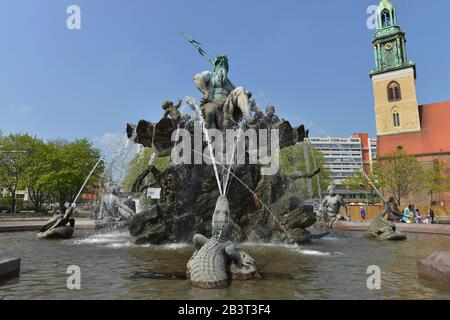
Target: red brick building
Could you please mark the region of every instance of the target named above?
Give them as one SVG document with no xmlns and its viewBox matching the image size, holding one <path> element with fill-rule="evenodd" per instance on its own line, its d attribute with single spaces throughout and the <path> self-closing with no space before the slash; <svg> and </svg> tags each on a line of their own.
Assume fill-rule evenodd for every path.
<svg viewBox="0 0 450 320">
<path fill-rule="evenodd" d="M 370 72 L 373 85 L 377 131 L 377 139 L 378 158 L 381 160 L 399 149 L 403 149 L 408 154 L 416 156 L 419 161 L 428 166 L 438 163 L 442 164 L 443 170 L 441 174 L 446 175 L 450 174 L 450 101 L 425 105 L 420 105 L 417 100 L 416 83 L 417 72 L 415 63 L 407 58 L 406 34 L 397 22 L 399 16 L 393 3 L 388 0 L 382 0 L 379 5 L 377 12 L 378 28 L 372 42 L 375 55 L 376 68 Z M 424 190 L 423 194 L 410 195 L 410 199 L 419 204 L 429 204 L 431 199 Z M 450 204 L 450 192 L 442 192 L 434 196 L 434 200 L 439 203 Z"/>
<path fill-rule="evenodd" d="M 442 164 L 444 168 L 443 175 L 450 175 L 450 101 L 445 102 L 418 106 L 419 112 L 421 130 L 417 132 L 402 133 L 378 136 L 378 157 L 383 158 L 399 149 L 403 149 L 407 153 L 416 156 L 418 160 L 427 166 L 431 166 L 438 162 Z M 450 192 L 442 192 L 435 195 L 435 200 L 439 203 L 450 204 Z M 424 195 L 419 196 L 422 200 Z"/>
</svg>

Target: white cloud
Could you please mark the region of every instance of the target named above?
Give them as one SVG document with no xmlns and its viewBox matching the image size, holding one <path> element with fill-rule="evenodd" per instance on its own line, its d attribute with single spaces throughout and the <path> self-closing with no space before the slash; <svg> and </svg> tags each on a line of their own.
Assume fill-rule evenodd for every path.
<svg viewBox="0 0 450 320">
<path fill-rule="evenodd" d="M 107 132 L 102 135 L 94 138 L 93 141 L 96 146 L 101 149 L 107 158 L 116 153 L 120 151 L 127 150 L 131 151 L 137 149 L 137 145 L 134 144 L 131 140 L 127 138 L 127 133 L 117 133 Z"/>
<path fill-rule="evenodd" d="M 94 142 L 100 145 L 105 146 L 109 146 L 119 142 L 121 139 L 123 135 L 118 133 L 114 133 L 108 132 L 106 134 L 105 132 L 102 136 L 94 138 Z"/>
</svg>

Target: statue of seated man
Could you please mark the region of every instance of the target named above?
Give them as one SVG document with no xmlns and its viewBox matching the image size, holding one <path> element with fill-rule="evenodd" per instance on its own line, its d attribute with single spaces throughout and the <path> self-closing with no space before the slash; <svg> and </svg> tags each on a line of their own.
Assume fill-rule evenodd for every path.
<svg viewBox="0 0 450 320">
<path fill-rule="evenodd" d="M 176 122 L 178 122 L 181 118 L 181 114 L 179 110 L 180 106 L 181 108 L 182 101 L 183 100 L 179 99 L 176 105 L 171 101 L 168 100 L 163 103 L 162 107 L 165 112 L 163 118 L 170 118 Z"/>
<path fill-rule="evenodd" d="M 126 205 L 122 203 L 119 197 L 120 187 L 114 185 L 110 185 L 108 192 L 104 195 L 101 203 L 99 219 L 104 219 L 111 222 L 128 221 L 134 216 L 134 212 Z"/>
<path fill-rule="evenodd" d="M 407 236 L 397 233 L 395 222 L 397 222 L 400 218 L 401 213 L 398 209 L 395 200 L 391 197 L 388 202 L 382 201 L 385 203 L 385 207 L 383 211 L 379 214 L 377 218 L 373 220 L 366 234 L 369 238 L 373 239 L 382 240 L 392 240 L 396 241 L 400 240 L 406 240 Z"/>
<path fill-rule="evenodd" d="M 348 220 L 348 209 L 343 199 L 340 195 L 336 194 L 336 188 L 334 185 L 330 185 L 327 190 L 329 194 L 323 199 L 322 206 L 322 212 L 324 220 L 328 220 L 329 218 L 332 220 Z M 346 213 L 346 217 L 344 217 L 339 213 L 341 206 L 344 206 Z"/>
<path fill-rule="evenodd" d="M 227 128 L 238 122 L 243 117 L 248 123 L 253 121 L 251 113 L 254 108 L 253 103 L 250 101 L 252 94 L 241 87 L 235 87 L 228 78 L 229 65 L 227 56 L 223 55 L 218 55 L 214 61 L 214 69 L 212 72 L 208 71 L 203 72 L 195 76 L 195 82 L 196 86 L 204 95 L 201 101 L 200 107 L 205 119 L 205 124 L 208 129 L 213 128 Z"/>
</svg>

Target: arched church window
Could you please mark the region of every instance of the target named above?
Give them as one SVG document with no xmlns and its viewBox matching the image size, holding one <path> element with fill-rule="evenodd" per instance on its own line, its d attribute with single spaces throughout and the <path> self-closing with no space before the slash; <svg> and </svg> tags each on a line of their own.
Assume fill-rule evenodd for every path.
<svg viewBox="0 0 450 320">
<path fill-rule="evenodd" d="M 389 84 L 387 89 L 388 93 L 388 101 L 396 101 L 401 100 L 401 90 L 400 85 L 396 82 L 394 81 L 390 83 Z"/>
<path fill-rule="evenodd" d="M 382 24 L 383 28 L 384 28 L 388 27 L 392 25 L 392 18 L 390 13 L 389 10 L 385 9 L 381 12 L 381 16 Z"/>
<path fill-rule="evenodd" d="M 394 127 L 400 127 L 401 123 L 400 120 L 400 116 L 399 112 L 395 111 L 393 114 L 393 123 Z"/>
</svg>

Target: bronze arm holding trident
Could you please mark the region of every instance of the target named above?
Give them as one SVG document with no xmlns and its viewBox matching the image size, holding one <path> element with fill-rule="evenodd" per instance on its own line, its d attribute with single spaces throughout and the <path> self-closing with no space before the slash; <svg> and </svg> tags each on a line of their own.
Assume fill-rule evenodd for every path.
<svg viewBox="0 0 450 320">
<path fill-rule="evenodd" d="M 251 100 L 252 94 L 242 87 L 236 87 L 228 78 L 229 64 L 227 56 L 219 53 L 214 60 L 211 60 L 201 46 L 201 44 L 186 33 L 180 33 L 197 51 L 213 65 L 213 71 L 205 71 L 198 74 L 194 78 L 196 86 L 203 95 L 200 105 L 200 108 L 204 116 L 205 122 L 207 129 L 219 129 L 230 128 L 236 125 L 242 119 L 251 124 L 255 120 L 251 113 L 256 111 L 257 109 L 255 101 Z"/>
</svg>

